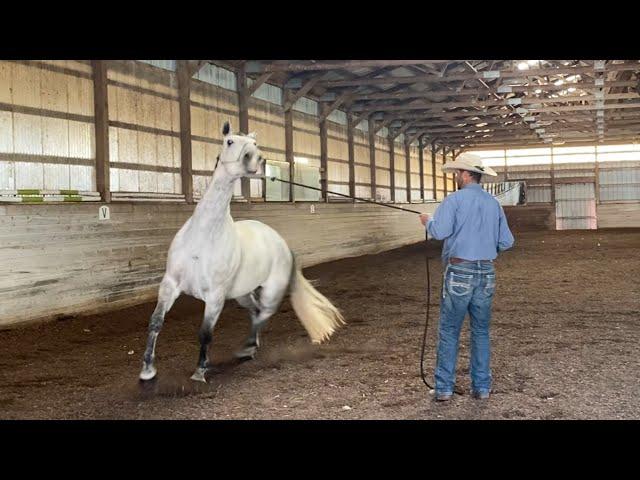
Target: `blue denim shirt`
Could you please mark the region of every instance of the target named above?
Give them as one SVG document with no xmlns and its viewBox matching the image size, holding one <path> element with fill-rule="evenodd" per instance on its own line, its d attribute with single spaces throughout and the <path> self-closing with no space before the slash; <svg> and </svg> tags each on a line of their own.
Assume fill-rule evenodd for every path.
<svg viewBox="0 0 640 480">
<path fill-rule="evenodd" d="M 502 207 L 496 199 L 479 185 L 472 183 L 446 197 L 439 206 L 433 216 L 427 223 L 427 231 L 433 238 L 444 241 L 442 256 L 443 261 L 447 262 L 449 258 L 454 257 L 470 260 L 494 260 L 498 253 L 512 247 L 514 243 L 514 238 L 510 230 Z"/>
</svg>

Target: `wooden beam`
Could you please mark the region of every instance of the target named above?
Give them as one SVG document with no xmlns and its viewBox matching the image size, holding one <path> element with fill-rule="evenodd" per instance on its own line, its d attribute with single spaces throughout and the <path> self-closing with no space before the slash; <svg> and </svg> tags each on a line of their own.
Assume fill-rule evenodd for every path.
<svg viewBox="0 0 640 480">
<path fill-rule="evenodd" d="M 371 189 L 371 199 L 376 200 L 376 166 L 375 151 L 375 136 L 374 129 L 375 125 L 372 119 L 369 117 L 368 124 L 369 150 L 370 156 L 370 167 Z"/>
<path fill-rule="evenodd" d="M 328 196 L 327 192 L 328 186 L 328 134 L 327 130 L 326 115 L 319 121 L 320 137 L 320 178 L 322 194 L 322 199 L 324 202 L 328 202 Z"/>
<path fill-rule="evenodd" d="M 293 111 L 290 109 L 284 112 L 285 140 L 285 158 L 289 165 L 289 177 L 290 181 L 295 181 L 295 167 L 293 141 Z M 294 186 L 289 184 L 289 201 L 294 203 Z M 289 90 L 285 90 L 285 96 L 290 98 L 293 93 Z"/>
<path fill-rule="evenodd" d="M 109 130 L 109 112 L 107 84 L 107 71 L 108 69 L 106 60 L 92 60 L 94 103 L 95 152 L 96 158 L 96 186 L 97 190 L 100 194 L 102 201 L 107 203 L 111 202 L 110 179 Z"/>
<path fill-rule="evenodd" d="M 206 60 L 188 60 L 190 61 L 186 61 L 187 65 L 187 70 L 189 78 L 191 78 L 198 73 L 201 69 L 208 61 Z"/>
<path fill-rule="evenodd" d="M 412 192 L 411 185 L 411 171 L 410 144 L 405 142 L 405 161 L 406 179 L 407 199 L 407 203 L 411 203 L 411 196 Z"/>
<path fill-rule="evenodd" d="M 394 138 L 396 138 L 400 135 L 403 134 L 411 127 L 417 122 L 415 121 L 407 121 L 409 122 L 405 122 L 405 123 L 400 129 L 393 133 Z"/>
<path fill-rule="evenodd" d="M 347 135 L 348 145 L 349 179 L 349 195 L 353 197 L 355 196 L 355 165 L 354 142 L 354 130 L 355 126 L 354 121 L 351 115 L 347 113 Z"/>
<path fill-rule="evenodd" d="M 284 107 L 285 112 L 292 108 L 296 101 L 301 98 L 309 92 L 319 81 L 323 77 L 317 76 L 307 81 L 300 89 L 299 89 L 294 93 L 292 93 L 290 98 L 284 102 Z"/>
<path fill-rule="evenodd" d="M 236 70 L 236 79 L 238 94 L 239 120 L 239 130 L 243 133 L 248 133 L 249 127 L 248 102 L 249 98 L 247 94 L 247 78 L 245 68 L 245 63 L 243 62 Z M 250 179 L 246 178 L 241 178 L 241 194 L 247 202 L 251 202 Z"/>
<path fill-rule="evenodd" d="M 250 68 L 251 73 L 272 72 L 301 72 L 323 70 L 333 70 L 356 69 L 374 67 L 396 67 L 408 65 L 435 64 L 446 62 L 442 60 L 353 60 L 331 61 L 315 61 L 303 63 L 298 63 L 288 60 L 286 61 L 278 61 L 270 63 L 264 62 L 251 62 Z"/>
<path fill-rule="evenodd" d="M 349 98 L 351 92 L 345 92 L 342 94 L 326 108 L 325 112 L 321 115 L 320 120 L 325 119 L 345 101 Z"/>
<path fill-rule="evenodd" d="M 446 172 L 443 171 L 444 196 L 446 197 L 448 194 L 447 176 Z M 446 147 L 443 147 L 442 156 L 442 164 L 443 166 L 446 162 L 446 157 L 447 151 Z"/>
<path fill-rule="evenodd" d="M 432 181 L 433 195 L 433 199 L 437 201 L 437 192 L 436 169 L 436 143 L 435 138 L 431 143 L 431 153 L 432 175 Z"/>
<path fill-rule="evenodd" d="M 191 79 L 191 74 L 187 61 L 177 60 L 177 67 L 178 97 L 179 106 L 180 136 L 181 170 L 182 191 L 188 204 L 193 204 L 193 187 L 192 154 L 191 119 L 191 105 L 190 101 Z"/>
<path fill-rule="evenodd" d="M 468 97 L 486 94 L 490 96 L 491 92 L 485 88 L 470 88 L 458 91 L 454 90 L 445 90 L 403 91 L 388 93 L 368 93 L 364 94 L 353 93 L 353 101 L 390 100 L 396 100 L 416 98 L 449 97 Z M 587 91 L 594 91 L 599 90 L 604 87 L 597 86 L 592 82 L 581 82 L 577 82 L 565 83 L 561 85 L 556 85 L 552 83 L 546 84 L 534 84 L 522 86 L 513 86 L 509 87 L 509 92 L 503 93 L 520 93 L 533 92 L 539 89 L 543 92 L 561 91 L 570 88 Z M 615 81 L 609 82 L 605 81 L 605 88 L 612 87 L 635 87 L 638 82 L 628 81 Z M 323 95 L 326 101 L 332 99 L 337 94 L 330 92 Z"/>
<path fill-rule="evenodd" d="M 592 95 L 587 95 L 583 96 L 559 96 L 556 98 L 547 97 L 517 98 L 512 98 L 503 100 L 485 101 L 438 102 L 430 102 L 424 103 L 415 102 L 408 104 L 406 103 L 401 105 L 380 103 L 372 104 L 363 103 L 354 105 L 351 109 L 355 112 L 360 111 L 389 111 L 412 110 L 437 110 L 447 108 L 484 108 L 504 106 L 534 105 L 539 104 L 552 103 L 557 104 L 562 103 L 596 101 L 596 97 Z M 633 92 L 631 93 L 613 94 L 605 95 L 604 100 L 613 100 L 640 99 L 638 93 Z"/>
<path fill-rule="evenodd" d="M 423 202 L 425 197 L 424 192 L 424 154 L 423 149 L 424 147 L 423 142 L 423 138 L 421 135 L 419 138 L 418 155 L 419 153 L 419 167 L 420 183 L 419 181 L 420 189 L 420 198 Z"/>
<path fill-rule="evenodd" d="M 593 72 L 593 67 L 567 67 L 565 68 L 533 69 L 525 71 L 511 71 L 497 70 L 494 76 L 492 72 L 484 71 L 475 73 L 438 76 L 431 74 L 410 76 L 406 77 L 393 77 L 373 78 L 357 80 L 334 80 L 320 83 L 327 88 L 337 87 L 358 86 L 383 85 L 424 83 L 436 83 L 453 82 L 471 80 L 490 80 L 494 78 L 524 78 L 540 76 L 563 75 L 573 75 Z M 607 71 L 612 71 L 637 70 L 640 64 L 631 62 L 628 63 L 608 66 Z"/>
<path fill-rule="evenodd" d="M 247 98 L 253 95 L 257 89 L 270 79 L 274 72 L 269 72 L 261 75 L 249 86 L 247 83 L 245 95 Z"/>
<path fill-rule="evenodd" d="M 391 191 L 390 196 L 391 202 L 395 202 L 395 138 L 390 135 L 387 138 L 389 143 L 390 165 L 390 189 Z"/>
</svg>

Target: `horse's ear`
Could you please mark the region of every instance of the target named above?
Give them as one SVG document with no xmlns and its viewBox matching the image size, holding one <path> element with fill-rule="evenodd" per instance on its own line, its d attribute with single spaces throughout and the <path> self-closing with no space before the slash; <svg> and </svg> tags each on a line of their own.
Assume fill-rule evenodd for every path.
<svg viewBox="0 0 640 480">
<path fill-rule="evenodd" d="M 226 121 L 223 126 L 222 132 L 225 137 L 231 133 L 231 127 L 228 121 Z"/>
<path fill-rule="evenodd" d="M 249 138 L 256 139 L 256 132 L 252 132 L 247 135 Z"/>
</svg>

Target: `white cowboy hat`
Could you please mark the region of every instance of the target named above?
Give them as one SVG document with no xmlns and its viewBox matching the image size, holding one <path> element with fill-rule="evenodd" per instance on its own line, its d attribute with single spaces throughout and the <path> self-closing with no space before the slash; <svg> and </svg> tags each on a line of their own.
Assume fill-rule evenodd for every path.
<svg viewBox="0 0 640 480">
<path fill-rule="evenodd" d="M 465 170 L 491 176 L 497 176 L 497 174 L 491 167 L 483 166 L 482 158 L 477 155 L 469 153 L 461 153 L 453 162 L 448 162 L 441 167 L 443 171 Z"/>
</svg>

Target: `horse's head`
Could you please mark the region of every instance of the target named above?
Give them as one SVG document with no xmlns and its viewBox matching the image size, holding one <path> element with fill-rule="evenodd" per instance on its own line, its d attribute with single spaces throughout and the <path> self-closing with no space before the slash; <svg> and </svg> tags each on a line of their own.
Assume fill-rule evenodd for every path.
<svg viewBox="0 0 640 480">
<path fill-rule="evenodd" d="M 219 160 L 226 170 L 228 174 L 235 178 L 250 176 L 260 176 L 264 175 L 264 170 L 265 160 L 262 156 L 256 142 L 256 133 L 251 133 L 247 135 L 233 133 L 229 122 L 225 122 L 222 132 L 223 134 L 223 145 Z"/>
</svg>

